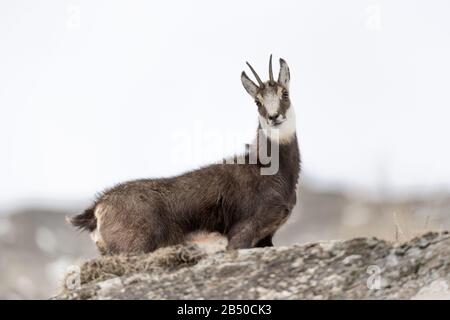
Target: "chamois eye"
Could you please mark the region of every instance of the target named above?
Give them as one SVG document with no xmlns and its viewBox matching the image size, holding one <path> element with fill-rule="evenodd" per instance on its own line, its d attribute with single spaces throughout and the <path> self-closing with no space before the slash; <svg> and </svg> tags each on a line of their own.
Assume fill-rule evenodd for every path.
<svg viewBox="0 0 450 320">
<path fill-rule="evenodd" d="M 262 105 L 260 101 L 256 100 L 255 102 L 258 107 L 261 107 Z"/>
<path fill-rule="evenodd" d="M 289 94 L 287 90 L 283 90 L 282 93 L 282 97 L 284 100 L 288 100 L 289 96 Z"/>
</svg>

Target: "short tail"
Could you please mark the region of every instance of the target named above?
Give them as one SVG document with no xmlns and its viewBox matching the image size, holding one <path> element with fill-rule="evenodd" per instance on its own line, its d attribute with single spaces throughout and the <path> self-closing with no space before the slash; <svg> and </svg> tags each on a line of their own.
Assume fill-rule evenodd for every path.
<svg viewBox="0 0 450 320">
<path fill-rule="evenodd" d="M 97 225 L 97 220 L 94 214 L 95 208 L 95 206 L 86 210 L 82 213 L 78 215 L 72 217 L 68 217 L 67 220 L 70 224 L 77 228 L 81 230 L 86 230 L 92 232 L 96 229 Z"/>
</svg>

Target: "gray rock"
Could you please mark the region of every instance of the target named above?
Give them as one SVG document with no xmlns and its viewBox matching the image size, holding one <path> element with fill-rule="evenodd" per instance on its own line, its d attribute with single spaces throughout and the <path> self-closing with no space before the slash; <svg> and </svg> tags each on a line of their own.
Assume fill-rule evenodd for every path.
<svg viewBox="0 0 450 320">
<path fill-rule="evenodd" d="M 402 244 L 395 244 L 373 238 L 359 238 L 346 241 L 325 243 L 315 243 L 285 247 L 261 248 L 225 252 L 222 247 L 213 252 L 208 252 L 195 245 L 170 247 L 161 249 L 149 254 L 137 256 L 114 256 L 88 261 L 80 266 L 80 287 L 72 289 L 65 288 L 55 299 L 402 299 L 449 298 L 449 283 L 450 234 L 445 233 L 428 233 Z"/>
</svg>

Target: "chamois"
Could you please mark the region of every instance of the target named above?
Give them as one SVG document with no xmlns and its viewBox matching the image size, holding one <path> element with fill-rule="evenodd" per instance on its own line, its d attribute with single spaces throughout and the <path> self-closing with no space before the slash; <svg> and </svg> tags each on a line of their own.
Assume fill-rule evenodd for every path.
<svg viewBox="0 0 450 320">
<path fill-rule="evenodd" d="M 175 177 L 152 179 L 142 179 L 122 183 L 102 193 L 92 205 L 82 213 L 69 219 L 70 223 L 77 228 L 89 231 L 101 254 L 134 253 L 150 252 L 161 247 L 183 243 L 194 232 L 218 232 L 228 239 L 227 250 L 256 247 L 273 246 L 272 237 L 277 230 L 288 218 L 296 201 L 296 188 L 300 172 L 300 156 L 296 134 L 295 115 L 291 105 L 289 92 L 290 74 L 287 63 L 281 58 L 278 81 L 274 81 L 272 69 L 272 56 L 270 56 L 269 67 L 269 81 L 263 82 L 249 63 L 247 64 L 258 82 L 258 86 L 242 71 L 241 80 L 245 89 L 255 101 L 259 115 L 259 124 L 255 141 L 240 158 L 245 160 L 245 164 L 216 163 Z M 251 164 L 252 150 L 260 151 L 264 145 L 271 154 L 269 163 L 263 157 L 256 151 L 255 161 Z M 262 174 L 262 170 L 272 165 L 276 161 L 276 170 L 270 174 Z"/>
</svg>

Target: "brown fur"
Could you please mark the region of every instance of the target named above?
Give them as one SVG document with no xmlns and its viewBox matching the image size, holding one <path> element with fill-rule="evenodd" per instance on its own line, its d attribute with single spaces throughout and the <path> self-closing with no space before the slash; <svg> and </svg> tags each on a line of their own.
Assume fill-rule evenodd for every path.
<svg viewBox="0 0 450 320">
<path fill-rule="evenodd" d="M 258 160 L 256 164 L 215 164 L 174 177 L 158 179 L 143 179 L 122 183 L 102 193 L 91 207 L 81 214 L 72 218 L 71 222 L 74 226 L 94 232 L 98 232 L 97 243 L 102 254 L 151 252 L 158 248 L 182 243 L 189 240 L 189 235 L 195 231 L 218 232 L 228 238 L 228 249 L 246 248 L 264 246 L 272 246 L 272 237 L 275 232 L 286 220 L 296 202 L 296 187 L 300 171 L 300 158 L 296 134 L 287 142 L 279 145 L 279 171 L 274 175 L 261 175 L 260 170 L 264 165 Z M 280 86 L 287 91 L 286 83 L 269 83 L 263 88 L 258 88 L 258 94 L 264 94 L 265 90 L 277 90 Z M 283 115 L 290 106 L 290 100 L 283 100 L 280 111 Z M 257 143 L 265 142 L 268 138 L 263 135 L 257 137 Z M 259 109 L 260 115 L 265 112 Z"/>
</svg>

